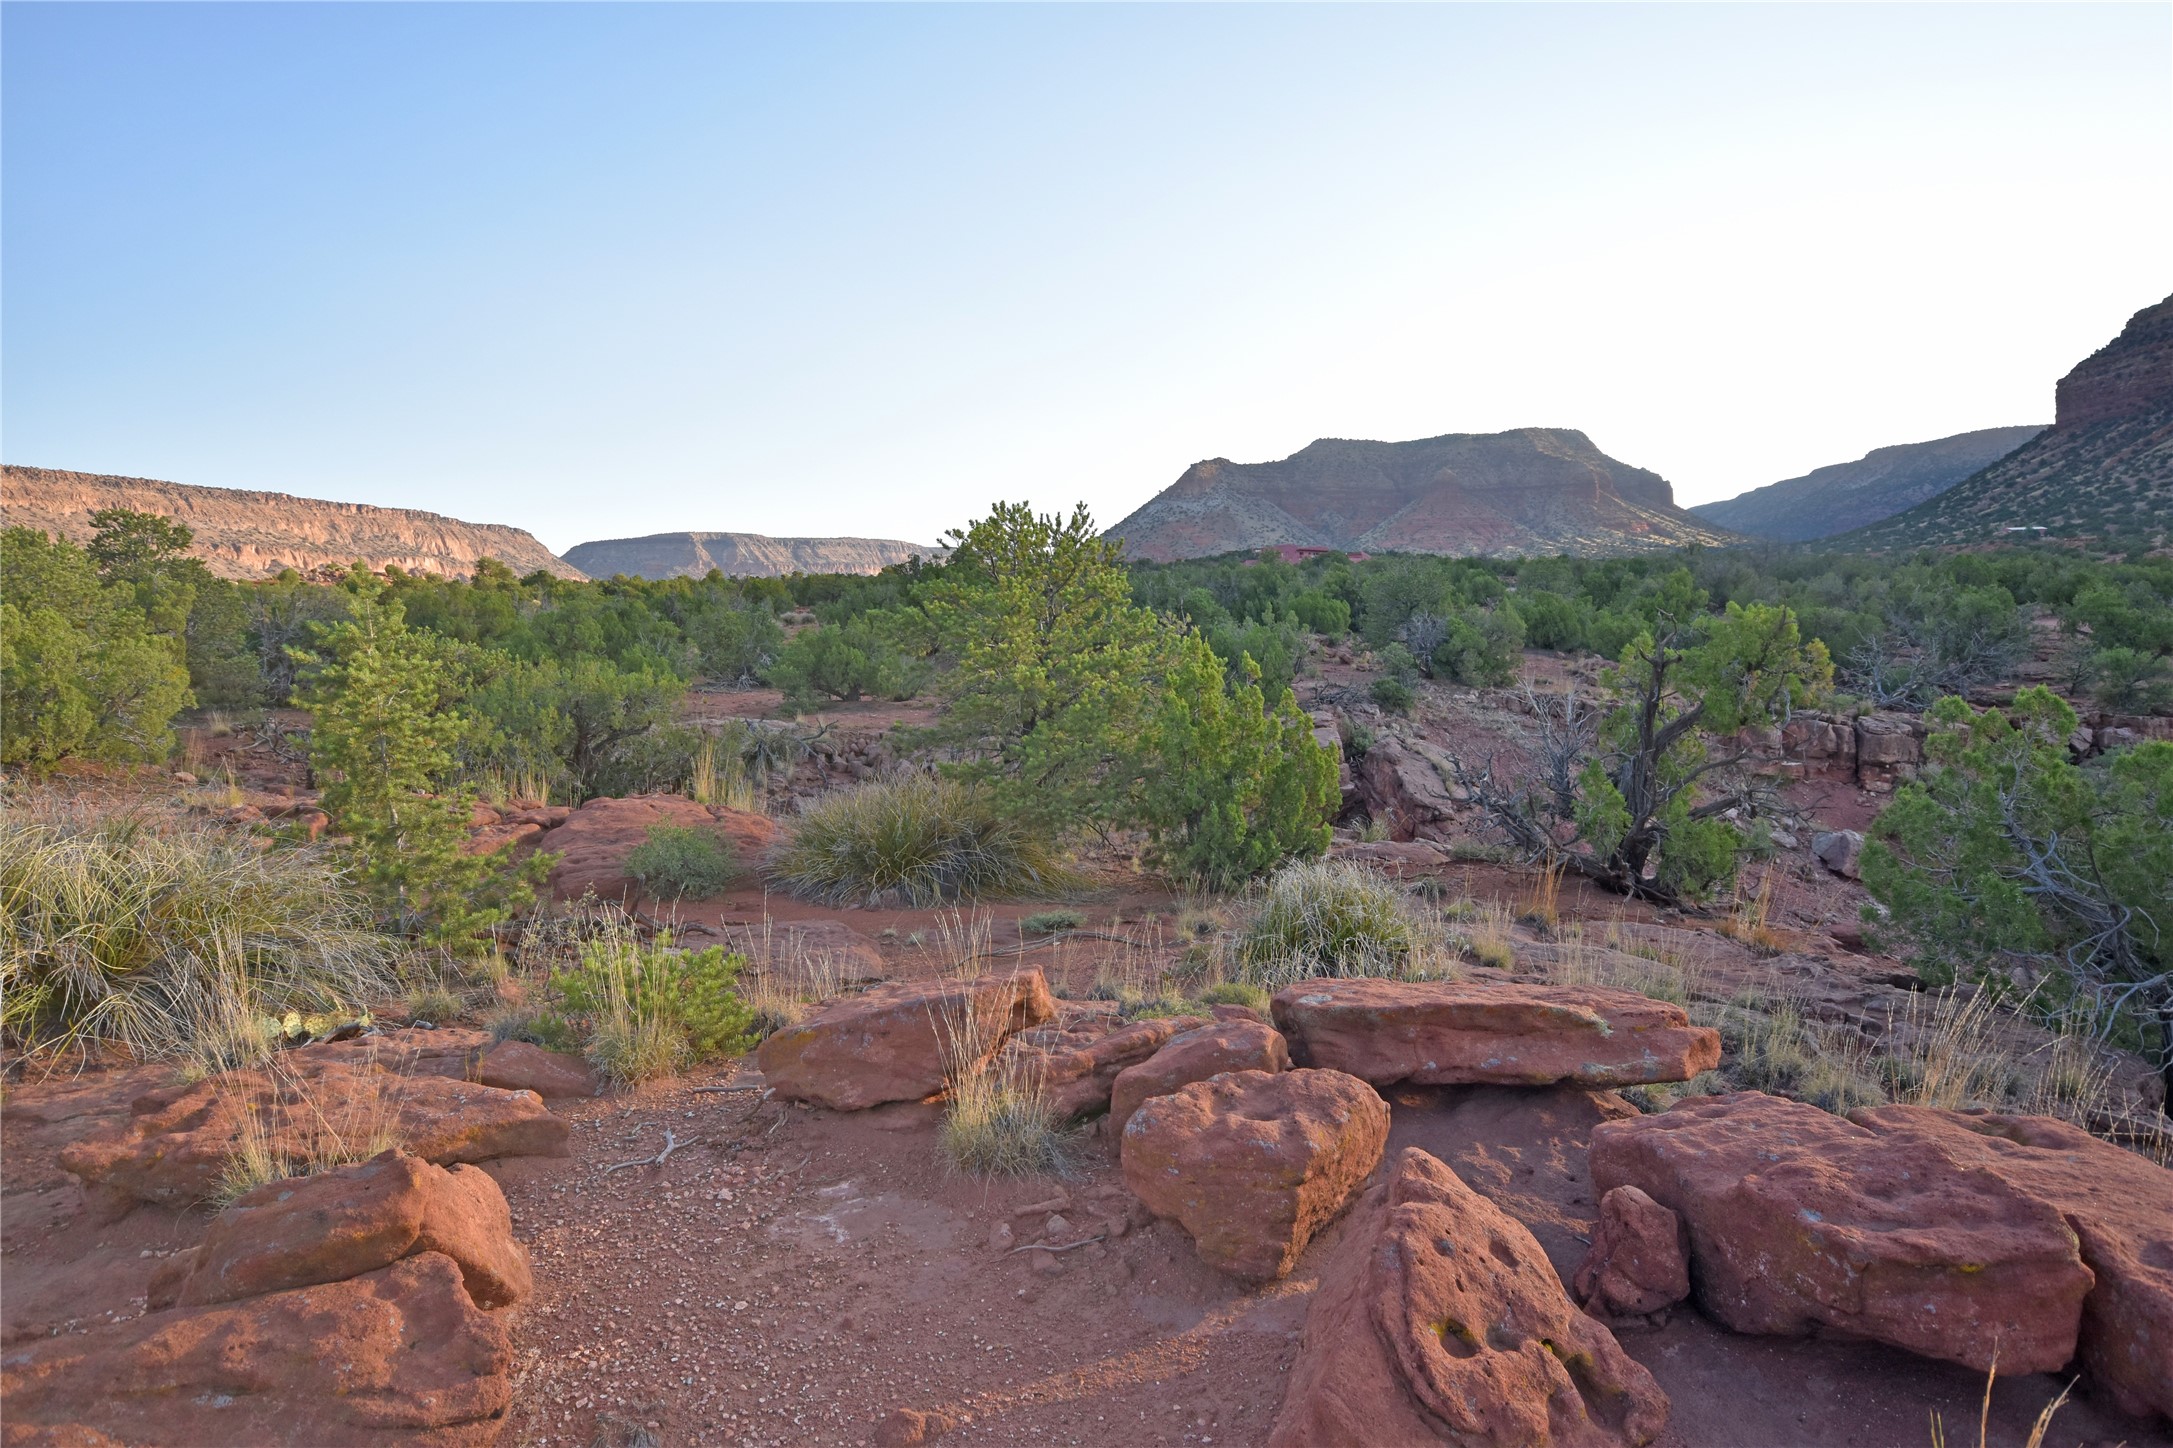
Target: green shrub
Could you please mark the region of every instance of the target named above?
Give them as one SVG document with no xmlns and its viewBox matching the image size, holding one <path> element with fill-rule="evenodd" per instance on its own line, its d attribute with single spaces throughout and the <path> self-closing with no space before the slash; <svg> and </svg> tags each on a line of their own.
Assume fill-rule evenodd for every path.
<svg viewBox="0 0 2173 1448">
<path fill-rule="evenodd" d="M 790 826 L 790 837 L 775 861 L 774 872 L 796 895 L 837 905 L 864 901 L 927 908 L 945 900 L 1027 895 L 1066 888 L 1072 881 L 1043 835 L 1001 810 L 994 798 L 973 784 L 923 775 L 901 775 L 868 782 L 815 799 Z"/>
<path fill-rule="evenodd" d="M 1382 875 L 1349 862 L 1307 862 L 1287 867 L 1268 883 L 1259 909 L 1239 941 L 1239 960 L 1247 978 L 1257 984 L 1276 985 L 1309 976 L 1373 976 L 1395 974 L 1410 957 L 1416 937 L 1401 893 Z"/>
<path fill-rule="evenodd" d="M 1415 701 L 1415 695 L 1411 686 L 1400 679 L 1393 677 L 1382 677 L 1374 681 L 1369 687 L 1369 694 L 1375 704 L 1387 712 L 1402 714 L 1408 712 Z"/>
<path fill-rule="evenodd" d="M 28 529 L 10 528 L 0 534 L 0 577 L 5 579 L 6 596 L 0 599 L 0 690 L 7 702 L 0 714 L 0 764 L 44 770 L 65 759 L 120 760 L 161 759 L 171 750 L 170 720 L 191 698 L 180 640 L 157 637 L 131 586 L 103 583 L 82 549 Z"/>
<path fill-rule="evenodd" d="M 495 1042 L 520 1041 L 558 1051 L 570 1051 L 578 1048 L 579 1042 L 571 1023 L 559 1012 L 526 1005 L 509 1005 L 496 1010 L 486 1019 L 485 1027 Z"/>
<path fill-rule="evenodd" d="M 645 842 L 627 855 L 626 870 L 651 895 L 659 899 L 705 899 L 720 893 L 735 873 L 735 864 L 728 846 L 712 832 L 703 829 L 659 824 L 649 829 Z"/>
<path fill-rule="evenodd" d="M 1019 922 L 1022 932 L 1030 934 L 1053 934 L 1058 932 L 1079 929 L 1086 919 L 1080 911 L 1069 909 L 1056 909 L 1034 913 L 1025 917 Z"/>
<path fill-rule="evenodd" d="M 1265 1013 L 1269 1004 L 1269 992 L 1257 984 L 1238 981 L 1221 982 L 1199 993 L 1197 1000 L 1202 1006 L 1233 1005 L 1245 1007 Z"/>
<path fill-rule="evenodd" d="M 647 945 L 630 935 L 614 935 L 587 943 L 576 967 L 551 975 L 551 986 L 566 1014 L 586 1025 L 590 1060 L 614 1080 L 626 1085 L 670 1074 L 703 1061 L 744 1051 L 752 1041 L 754 1016 L 735 989 L 745 958 L 716 946 L 696 953 L 675 949 L 666 935 Z"/>
<path fill-rule="evenodd" d="M 319 849 L 261 849 L 211 833 L 159 834 L 135 822 L 41 822 L 11 811 L 0 817 L 0 1016 L 10 1040 L 31 1049 L 60 1048 L 84 1040 L 116 1041 L 145 1054 L 178 1054 L 239 1017 L 346 1008 L 391 990 L 392 943 L 371 928 L 368 904 Z"/>
</svg>

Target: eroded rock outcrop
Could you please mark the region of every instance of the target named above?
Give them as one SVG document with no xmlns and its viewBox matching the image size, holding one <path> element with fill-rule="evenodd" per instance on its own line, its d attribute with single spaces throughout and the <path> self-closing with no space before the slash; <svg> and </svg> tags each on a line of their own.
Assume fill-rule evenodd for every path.
<svg viewBox="0 0 2173 1448">
<path fill-rule="evenodd" d="M 170 1258 L 151 1286 L 150 1307 L 204 1306 L 352 1278 L 421 1252 L 439 1252 L 457 1263 L 470 1298 L 487 1310 L 527 1299 L 534 1286 L 527 1252 L 513 1236 L 510 1210 L 495 1180 L 475 1166 L 440 1167 L 394 1149 L 360 1165 L 267 1183 L 241 1195 L 217 1215 L 199 1244 Z"/>
<path fill-rule="evenodd" d="M 2006 1374 L 2057 1371 L 2074 1356 L 2085 1298 L 2096 1281 L 2062 1212 L 1982 1163 L 1960 1156 L 1924 1132 L 1874 1131 L 1801 1103 L 1749 1092 L 1680 1102 L 1663 1114 L 1601 1124 L 1593 1129 L 1588 1160 L 1595 1188 L 1604 1193 L 1630 1185 L 1680 1216 L 1688 1232 L 1697 1303 L 1706 1314 L 1739 1332 L 1786 1335 L 1833 1330 L 1986 1371 L 1995 1363 Z"/>
<path fill-rule="evenodd" d="M 209 1307 L 155 1313 L 109 1326 L 11 1347 L 0 1360 L 0 1386 L 12 1432 L 45 1429 L 56 1442 L 99 1442 L 98 1436 L 152 1448 L 200 1448 L 207 1444 L 307 1444 L 330 1448 L 367 1444 L 482 1445 L 495 1441 L 512 1394 L 512 1354 L 507 1323 L 471 1301 L 459 1264 L 439 1252 L 425 1252 L 354 1278 Z"/>
<path fill-rule="evenodd" d="M 1522 1224 L 1464 1184 L 1443 1162 L 1414 1147 L 1398 1156 L 1391 1180 L 1368 1192 L 1323 1271 L 1282 1407 L 1268 1441 L 1271 1448 L 1592 1448 L 1650 1443 L 1666 1425 L 1667 1400 L 1649 1373 L 1624 1353 L 1607 1328 L 1571 1304 L 1539 1244 Z"/>
<path fill-rule="evenodd" d="M 1598 1225 L 1589 1251 L 1572 1278 L 1574 1290 L 1587 1309 L 1604 1318 L 1647 1317 L 1664 1311 L 1690 1294 L 1687 1245 L 1679 1215 L 1655 1202 L 1638 1187 L 1625 1185 L 1607 1191 L 1601 1199 Z"/>
<path fill-rule="evenodd" d="M 1023 1079 L 1038 1082 L 1058 1122 L 1070 1123 L 1101 1115 L 1110 1109 L 1113 1087 L 1121 1072 L 1150 1058 L 1173 1038 L 1209 1023 L 1197 1016 L 1156 1017 L 1123 1024 L 1112 1012 L 1079 1012 L 1052 1025 L 1021 1033 L 1006 1046 L 1005 1066 Z"/>
<path fill-rule="evenodd" d="M 1287 1274 L 1315 1232 L 1337 1215 L 1379 1161 L 1390 1125 L 1387 1106 L 1366 1082 L 1337 1071 L 1302 1070 L 1285 1072 L 1244 1071 L 1222 1074 L 1143 1101 L 1121 1134 L 1124 1182 L 1154 1215 L 1176 1221 L 1192 1236 L 1203 1261 L 1241 1279 L 1268 1280 Z"/>
<path fill-rule="evenodd" d="M 806 1019 L 772 1033 L 758 1048 L 756 1058 L 767 1082 L 782 1096 L 840 1110 L 855 1110 L 895 1101 L 921 1100 L 944 1089 L 951 1064 L 978 1066 L 994 1056 L 1013 1033 L 1052 1020 L 1057 1009 L 1040 970 L 1029 970 L 971 980 L 897 983 L 833 1001 Z"/>
<path fill-rule="evenodd" d="M 1142 1102 L 1228 1071 L 1285 1072 L 1291 1064 L 1287 1046 L 1281 1034 L 1263 1023 L 1239 1019 L 1215 1022 L 1177 1035 L 1146 1060 L 1125 1069 L 1115 1078 L 1110 1098 L 1111 1129 L 1120 1132 Z"/>
<path fill-rule="evenodd" d="M 1342 1070 L 1373 1083 L 1545 1085 L 1560 1082 L 1609 1087 L 1688 1079 L 1719 1064 L 1720 1041 L 1716 1031 L 1691 1025 L 1681 1008 L 1629 991 L 1598 987 L 1563 987 L 1480 981 L 1415 983 L 1358 978 L 1303 980 L 1276 994 L 1271 1010 L 1298 1064 Z"/>
<path fill-rule="evenodd" d="M 328 1138 L 348 1142 L 391 1139 L 425 1161 L 446 1165 L 509 1157 L 567 1155 L 568 1125 L 531 1092 L 503 1090 L 437 1075 L 404 1075 L 331 1063 L 302 1078 L 276 1078 L 263 1072 L 243 1071 L 143 1093 L 130 1101 L 126 1113 L 106 1119 L 60 1153 L 60 1165 L 92 1187 L 119 1197 L 183 1207 L 211 1198 L 224 1176 L 238 1140 L 255 1139 L 274 1157 L 304 1161 Z"/>
<path fill-rule="evenodd" d="M 2081 1259 L 2096 1279 L 2083 1302 L 2077 1360 L 2092 1382 L 2128 1413 L 2173 1416 L 2173 1172 L 2063 1122 L 2049 1118 L 1890 1105 L 1853 1112 L 1850 1121 L 1908 1149 L 1918 1144 L 1969 1169 L 1982 1169 L 2061 1214 L 2079 1241 Z"/>
</svg>

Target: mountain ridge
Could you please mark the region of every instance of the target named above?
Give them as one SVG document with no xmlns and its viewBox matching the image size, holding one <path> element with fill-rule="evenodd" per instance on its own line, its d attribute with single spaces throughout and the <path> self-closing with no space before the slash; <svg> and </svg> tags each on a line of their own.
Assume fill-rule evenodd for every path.
<svg viewBox="0 0 2173 1448">
<path fill-rule="evenodd" d="M 1694 505 L 1688 511 L 1721 527 L 1759 537 L 1791 542 L 1810 541 L 1880 521 L 1935 496 L 2021 447 L 2044 430 L 2043 424 L 1979 429 L 1933 440 L 1875 448 L 1851 462 L 1826 465 L 1803 475 L 1754 488 L 1727 499 Z"/>
<path fill-rule="evenodd" d="M 2042 529 L 2051 537 L 2141 533 L 2163 539 L 2173 521 L 2173 296 L 2134 313 L 2119 335 L 2079 363 L 2055 384 L 2055 424 L 2018 450 L 1915 508 L 1822 542 L 1854 548 L 1909 547 L 1995 541 L 2011 530 Z"/>
</svg>

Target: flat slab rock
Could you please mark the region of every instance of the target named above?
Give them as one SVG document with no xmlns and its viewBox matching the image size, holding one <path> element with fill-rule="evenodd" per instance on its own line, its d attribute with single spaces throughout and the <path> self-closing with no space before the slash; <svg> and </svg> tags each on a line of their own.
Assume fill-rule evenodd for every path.
<svg viewBox="0 0 2173 1448">
<path fill-rule="evenodd" d="M 1567 1082 L 1596 1088 L 1688 1080 L 1720 1062 L 1718 1032 L 1691 1025 L 1681 1008 L 1629 991 L 1597 987 L 1548 986 L 1501 982 L 1408 982 L 1357 978 L 1304 980 L 1280 991 L 1270 1006 L 1298 1064 L 1344 1071 L 1379 1086 L 1406 1082 L 1433 1085 L 1542 1085 Z"/>
<path fill-rule="evenodd" d="M 781 1096 L 839 1110 L 857 1110 L 890 1102 L 925 1099 L 946 1087 L 946 1042 L 971 1042 L 975 1064 L 991 1059 L 1013 1033 L 1054 1019 L 1057 1008 L 1039 969 L 976 979 L 895 983 L 830 1002 L 808 1018 L 771 1034 L 760 1044 L 755 1058 L 768 1084 Z"/>
<path fill-rule="evenodd" d="M 2064 1122 L 2049 1118 L 1899 1106 L 1854 1111 L 1849 1120 L 1896 1143 L 1920 1144 L 1966 1167 L 1979 1167 L 2060 1213 L 2078 1238 L 2082 1260 L 2096 1278 L 2083 1301 L 2077 1360 L 2093 1384 L 2127 1414 L 2173 1416 L 2173 1172 Z"/>
<path fill-rule="evenodd" d="M 395 1149 L 360 1165 L 265 1184 L 242 1195 L 215 1216 L 200 1244 L 169 1257 L 150 1286 L 150 1307 L 210 1305 L 356 1277 L 422 1252 L 439 1252 L 458 1264 L 468 1296 L 485 1310 L 508 1306 L 530 1297 L 534 1285 L 527 1250 L 514 1238 L 509 1207 L 498 1184 L 477 1166 L 459 1165 L 446 1169 Z"/>
<path fill-rule="evenodd" d="M 510 1156 L 568 1155 L 569 1126 L 531 1092 L 505 1090 L 434 1075 L 402 1076 L 379 1070 L 331 1065 L 304 1077 L 274 1077 L 259 1071 L 241 1071 L 144 1093 L 131 1101 L 126 1115 L 106 1118 L 59 1154 L 60 1165 L 92 1187 L 126 1198 L 186 1208 L 212 1197 L 250 1117 L 274 1153 L 292 1159 L 308 1158 L 329 1133 L 342 1141 L 366 1141 L 385 1135 L 423 1160 L 440 1164 L 480 1162 Z"/>
<path fill-rule="evenodd" d="M 0 1358 L 0 1395 L 7 1403 L 8 1443 L 125 1444 L 156 1448 L 200 1448 L 210 1444 L 308 1444 L 315 1448 L 392 1444 L 463 1448 L 495 1442 L 512 1397 L 512 1351 L 507 1323 L 470 1301 L 458 1264 L 442 1254 L 424 1253 L 356 1278 L 219 1305 L 154 1312 L 114 1325 L 10 1347 Z"/>
<path fill-rule="evenodd" d="M 1273 1072 L 1289 1070 L 1291 1063 L 1285 1039 L 1273 1028 L 1256 1021 L 1237 1019 L 1203 1024 L 1173 1037 L 1148 1059 L 1128 1067 L 1115 1077 L 1109 1104 L 1111 1129 L 1120 1132 L 1142 1102 L 1225 1072 L 1251 1070 Z"/>
<path fill-rule="evenodd" d="M 1146 1100 L 1134 1111 L 1121 1136 L 1124 1182 L 1154 1215 L 1179 1222 L 1193 1238 L 1202 1261 L 1241 1279 L 1268 1280 L 1287 1275 L 1314 1234 L 1342 1210 L 1380 1160 L 1389 1127 L 1389 1108 L 1369 1085 L 1339 1071 L 1231 1071 Z"/>
<path fill-rule="evenodd" d="M 1790 1335 L 1829 1331 L 1888 1344 L 1926 1356 L 2011 1375 L 2060 1370 L 2074 1357 L 2084 1301 L 2095 1279 L 2062 1212 L 1980 1162 L 1954 1152 L 1925 1133 L 1876 1132 L 1805 1104 L 1749 1092 L 1680 1102 L 1663 1114 L 1600 1124 L 1592 1132 L 1588 1161 L 1597 1192 L 1630 1185 L 1680 1216 L 1688 1232 L 1696 1300 L 1708 1316 L 1741 1333 Z"/>
<path fill-rule="evenodd" d="M 1391 1180 L 1368 1191 L 1323 1270 L 1268 1448 L 1613 1448 L 1650 1443 L 1666 1425 L 1669 1402 L 1648 1371 L 1626 1355 L 1607 1328 L 1575 1307 L 1532 1233 L 1423 1150 L 1407 1147 L 1396 1159 Z"/>
</svg>

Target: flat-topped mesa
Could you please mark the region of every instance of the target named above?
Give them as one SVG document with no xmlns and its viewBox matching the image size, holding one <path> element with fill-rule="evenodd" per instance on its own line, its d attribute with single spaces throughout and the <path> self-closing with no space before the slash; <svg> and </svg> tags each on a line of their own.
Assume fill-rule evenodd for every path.
<svg viewBox="0 0 2173 1448">
<path fill-rule="evenodd" d="M 580 543 L 567 551 L 567 561 L 596 578 L 624 575 L 648 579 L 681 577 L 700 578 L 714 570 L 731 577 L 769 577 L 793 574 L 873 574 L 915 558 L 938 560 L 948 551 L 941 547 L 899 540 L 852 537 L 775 537 L 752 533 L 718 532 L 678 532 Z"/>
<path fill-rule="evenodd" d="M 1298 1065 L 1338 1069 L 1381 1087 L 1404 1082 L 1433 1085 L 1487 1084 L 1540 1086 L 1563 1082 L 1602 1088 L 1687 1080 L 1719 1065 L 1719 1033 L 1691 1025 L 1683 1009 L 1627 990 L 1482 982 L 1403 982 L 1366 978 L 1301 980 L 1274 996 L 1271 1011 Z"/>
<path fill-rule="evenodd" d="M 201 559 L 215 576 L 259 580 L 289 567 L 306 574 L 345 569 L 358 559 L 377 572 L 390 567 L 451 577 L 470 577 L 483 557 L 493 558 L 521 576 L 539 571 L 576 580 L 584 576 L 524 530 L 504 525 L 471 523 L 419 510 L 345 503 L 290 495 L 10 465 L 4 469 L 4 522 L 86 544 L 94 534 L 89 515 L 100 509 L 121 508 L 170 518 L 192 530 L 191 555 Z"/>
</svg>

